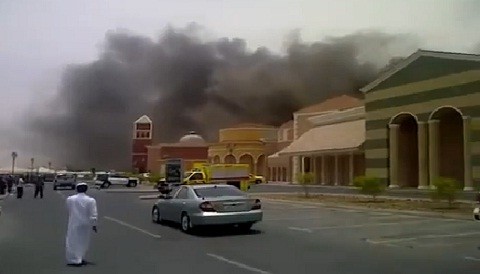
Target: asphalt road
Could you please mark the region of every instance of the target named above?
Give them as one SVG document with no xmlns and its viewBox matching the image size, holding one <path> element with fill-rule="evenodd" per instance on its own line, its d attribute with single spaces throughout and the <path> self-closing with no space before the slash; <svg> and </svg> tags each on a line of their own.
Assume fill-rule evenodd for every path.
<svg viewBox="0 0 480 274">
<path fill-rule="evenodd" d="M 303 192 L 303 186 L 297 185 L 262 184 L 260 185 L 253 185 L 249 192 L 262 193 L 284 193 Z M 430 190 L 421 190 L 408 188 L 406 189 L 388 189 L 381 195 L 388 196 L 406 198 L 421 198 L 430 199 Z M 357 194 L 359 193 L 357 189 L 351 187 L 339 186 L 326 186 L 316 185 L 314 186 L 309 186 L 309 193 L 316 193 L 349 194 Z M 476 192 L 472 191 L 459 191 L 457 195 L 457 199 L 475 201 Z"/>
<path fill-rule="evenodd" d="M 405 273 L 478 273 L 480 266 L 480 224 L 472 221 L 427 218 L 408 215 L 398 215 L 382 212 L 324 208 L 320 206 L 298 203 L 264 202 L 264 221 L 254 226 L 254 230 L 247 234 L 240 234 L 233 230 L 212 229 L 195 236 L 183 234 L 176 227 L 153 224 L 150 220 L 151 201 L 138 200 L 138 194 L 107 193 L 101 190 L 89 190 L 89 194 L 97 199 L 100 217 L 98 234 L 94 235 L 91 248 L 87 256 L 94 264 L 79 268 L 66 267 L 64 259 L 64 241 L 67 219 L 64 198 L 73 191 L 53 191 L 51 185 L 47 185 L 45 198 L 34 200 L 32 188 L 26 189 L 25 199 L 19 200 L 9 197 L 0 203 L 4 211 L 0 219 L 0 274 L 106 273 L 206 273 L 210 274 L 221 273 Z"/>
</svg>

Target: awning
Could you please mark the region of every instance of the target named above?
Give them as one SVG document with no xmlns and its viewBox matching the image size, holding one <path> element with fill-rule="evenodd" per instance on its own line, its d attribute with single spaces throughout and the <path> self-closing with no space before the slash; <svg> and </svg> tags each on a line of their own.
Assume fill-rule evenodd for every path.
<svg viewBox="0 0 480 274">
<path fill-rule="evenodd" d="M 365 120 L 359 120 L 321 126 L 311 129 L 302 135 L 298 139 L 294 141 L 287 147 L 278 153 L 281 156 L 289 155 L 290 156 L 294 156 L 320 154 L 351 151 L 356 150 L 365 142 Z"/>
</svg>

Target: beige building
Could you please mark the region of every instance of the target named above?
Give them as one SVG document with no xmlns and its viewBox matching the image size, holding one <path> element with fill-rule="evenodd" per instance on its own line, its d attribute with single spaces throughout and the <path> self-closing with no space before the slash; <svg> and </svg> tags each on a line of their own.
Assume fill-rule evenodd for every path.
<svg viewBox="0 0 480 274">
<path fill-rule="evenodd" d="M 329 99 L 321 103 L 300 110 L 294 113 L 293 128 L 293 141 L 290 145 L 278 152 L 279 157 L 291 157 L 291 180 L 295 181 L 296 174 L 310 172 L 315 174 L 315 183 L 320 183 L 326 185 L 351 185 L 354 177 L 364 174 L 364 165 L 363 144 L 365 140 L 365 112 L 362 100 L 345 95 Z"/>
<path fill-rule="evenodd" d="M 430 188 L 438 176 L 456 178 L 466 190 L 472 190 L 479 185 L 480 177 L 480 55 L 474 55 L 419 50 L 392 69 L 362 89 L 365 95 L 366 123 L 366 135 L 365 150 L 367 175 L 381 178 L 392 187 L 414 187 L 422 189 Z"/>
<path fill-rule="evenodd" d="M 277 152 L 273 154 L 267 157 L 268 171 L 268 180 L 272 182 L 292 182 L 292 169 L 291 171 L 292 162 L 291 157 L 287 156 L 280 156 Z M 293 119 L 279 126 L 277 137 L 277 151 L 279 151 L 285 148 L 290 145 L 293 140 Z"/>
<path fill-rule="evenodd" d="M 208 152 L 210 162 L 215 163 L 241 163 L 250 165 L 250 173 L 267 176 L 267 156 L 276 151 L 277 134 L 278 129 L 272 126 L 257 124 L 240 124 L 219 131 L 219 142 L 210 145 Z"/>
</svg>

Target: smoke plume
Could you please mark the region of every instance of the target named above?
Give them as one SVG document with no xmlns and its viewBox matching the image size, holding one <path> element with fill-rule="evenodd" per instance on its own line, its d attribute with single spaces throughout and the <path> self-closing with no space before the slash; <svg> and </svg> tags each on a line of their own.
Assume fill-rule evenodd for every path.
<svg viewBox="0 0 480 274">
<path fill-rule="evenodd" d="M 149 115 L 154 122 L 156 142 L 173 142 L 190 130 L 197 131 L 210 141 L 216 141 L 219 128 L 242 122 L 264 123 L 278 126 L 292 118 L 292 112 L 330 97 L 343 94 L 358 95 L 358 89 L 374 79 L 379 69 L 387 63 L 394 53 L 406 54 L 412 51 L 413 40 L 404 35 L 390 35 L 376 32 L 356 33 L 342 37 L 330 37 L 315 43 L 304 43 L 294 32 L 285 43 L 286 54 L 274 54 L 265 47 L 250 51 L 244 40 L 225 38 L 213 41 L 202 39 L 198 26 L 193 25 L 184 29 L 166 28 L 157 41 L 124 31 L 107 32 L 103 49 L 97 60 L 86 64 L 73 64 L 65 69 L 57 97 L 31 124 L 35 131 L 43 136 L 45 150 L 55 158 L 79 168 L 129 168 L 133 121 L 143 114 Z"/>
</svg>

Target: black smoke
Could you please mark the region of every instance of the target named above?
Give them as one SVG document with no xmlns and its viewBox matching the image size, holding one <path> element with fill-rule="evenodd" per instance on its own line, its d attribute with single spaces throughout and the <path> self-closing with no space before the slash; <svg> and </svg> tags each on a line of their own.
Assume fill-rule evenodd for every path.
<svg viewBox="0 0 480 274">
<path fill-rule="evenodd" d="M 198 131 L 210 141 L 215 141 L 219 128 L 242 122 L 264 123 L 278 126 L 292 118 L 292 112 L 330 97 L 343 94 L 359 95 L 358 89 L 374 79 L 381 66 L 387 62 L 381 58 L 388 57 L 388 47 L 406 37 L 378 33 L 358 33 L 342 37 L 330 38 L 314 43 L 305 43 L 295 36 L 286 42 L 286 54 L 276 54 L 264 47 L 250 52 L 244 40 L 223 38 L 215 41 L 203 40 L 195 25 L 183 29 L 167 28 L 157 41 L 124 31 L 107 32 L 99 60 L 85 64 L 73 64 L 66 68 L 59 89 L 59 95 L 49 107 L 40 109 L 41 115 L 31 121 L 32 128 L 42 136 L 46 153 L 62 162 L 68 163 L 79 168 L 129 168 L 133 121 L 143 114 L 148 114 L 154 122 L 156 142 L 173 142 L 190 130 Z M 368 57 L 368 52 L 375 54 Z"/>
</svg>

